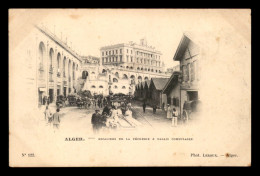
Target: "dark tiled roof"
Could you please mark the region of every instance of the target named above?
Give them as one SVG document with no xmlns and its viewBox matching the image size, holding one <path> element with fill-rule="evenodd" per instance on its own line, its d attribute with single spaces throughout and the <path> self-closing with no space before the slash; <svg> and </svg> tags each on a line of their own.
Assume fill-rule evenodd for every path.
<svg viewBox="0 0 260 176">
<path fill-rule="evenodd" d="M 157 90 L 162 90 L 166 84 L 168 82 L 169 78 L 153 78 L 151 79 L 154 85 Z"/>
</svg>

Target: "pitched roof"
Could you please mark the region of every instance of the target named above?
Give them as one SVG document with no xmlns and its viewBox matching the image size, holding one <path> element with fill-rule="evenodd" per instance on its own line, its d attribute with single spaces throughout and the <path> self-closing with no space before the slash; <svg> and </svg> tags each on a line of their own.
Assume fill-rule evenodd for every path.
<svg viewBox="0 0 260 176">
<path fill-rule="evenodd" d="M 166 84 L 168 82 L 169 78 L 152 78 L 151 81 L 152 81 L 154 85 L 157 90 L 162 90 Z"/>
<path fill-rule="evenodd" d="M 173 75 L 169 78 L 168 82 L 167 82 L 162 90 L 164 94 L 165 93 L 168 94 L 175 86 L 176 85 L 178 84 L 178 78 L 181 74 L 181 72 L 179 71 L 175 71 L 171 74 Z"/>
</svg>

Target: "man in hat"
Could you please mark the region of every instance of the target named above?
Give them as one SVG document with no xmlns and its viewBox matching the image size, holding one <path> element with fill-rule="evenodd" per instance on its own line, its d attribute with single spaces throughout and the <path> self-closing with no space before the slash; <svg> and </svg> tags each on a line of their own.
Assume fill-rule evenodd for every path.
<svg viewBox="0 0 260 176">
<path fill-rule="evenodd" d="M 91 121 L 93 129 L 93 131 L 95 134 L 99 132 L 100 128 L 102 127 L 100 123 L 101 119 L 101 114 L 99 113 L 99 109 L 96 109 L 94 114 L 92 116 Z"/>
</svg>

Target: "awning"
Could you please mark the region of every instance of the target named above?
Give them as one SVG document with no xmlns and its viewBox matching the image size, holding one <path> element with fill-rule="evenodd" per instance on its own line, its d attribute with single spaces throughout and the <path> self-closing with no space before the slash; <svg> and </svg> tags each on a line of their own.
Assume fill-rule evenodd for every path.
<svg viewBox="0 0 260 176">
<path fill-rule="evenodd" d="M 46 91 L 46 88 L 39 88 L 39 91 L 44 92 Z"/>
</svg>

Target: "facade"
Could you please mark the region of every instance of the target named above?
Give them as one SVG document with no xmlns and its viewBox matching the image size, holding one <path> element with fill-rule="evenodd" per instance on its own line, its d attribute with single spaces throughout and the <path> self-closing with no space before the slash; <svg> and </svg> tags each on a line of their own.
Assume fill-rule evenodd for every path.
<svg viewBox="0 0 260 176">
<path fill-rule="evenodd" d="M 171 74 L 166 72 L 165 71 L 164 64 L 161 60 L 162 55 L 160 51 L 155 50 L 155 48 L 147 45 L 146 39 L 141 39 L 140 44 L 138 44 L 131 42 L 102 47 L 100 49 L 102 68 L 105 71 L 110 74 L 111 80 L 113 79 L 112 77 L 116 76 L 118 83 L 111 81 L 110 80 L 109 91 L 110 92 L 126 93 L 130 95 L 134 95 L 135 90 L 138 83 L 149 80 L 153 77 L 164 78 L 169 78 Z M 127 84 L 126 88 L 122 89 L 122 87 Z M 140 89 L 144 90 L 144 84 Z M 144 99 L 144 95 L 142 93 L 141 97 Z M 122 83 L 122 85 L 115 85 Z M 120 89 L 117 88 L 120 87 Z"/>
<path fill-rule="evenodd" d="M 164 66 L 162 61 L 161 60 L 162 53 L 159 51 L 155 50 L 155 48 L 147 45 L 147 41 L 145 39 L 141 39 L 140 44 L 137 44 L 132 42 L 119 44 L 108 46 L 103 47 L 100 49 L 102 61 L 102 64 L 108 66 L 117 66 L 131 70 L 142 71 L 150 73 L 163 73 L 164 71 Z"/>
<path fill-rule="evenodd" d="M 163 93 L 166 94 L 167 100 L 167 104 L 171 105 L 180 111 L 180 96 L 181 98 L 180 91 L 180 84 L 179 79 L 180 81 L 181 72 L 175 71 L 170 78 L 163 89 Z"/>
<path fill-rule="evenodd" d="M 199 59 L 200 49 L 198 45 L 191 38 L 193 37 L 186 35 L 188 34 L 184 34 L 181 40 L 173 59 L 175 61 L 179 61 L 180 63 L 180 74 L 176 72 L 173 73 L 169 81 L 166 85 L 163 91 L 163 92 L 167 94 L 168 98 L 168 99 L 172 99 L 172 105 L 174 101 L 178 106 L 179 104 L 180 112 L 184 111 L 183 110 L 183 106 L 185 101 L 199 100 L 199 91 L 200 71 L 201 69 L 199 63 Z"/>
<path fill-rule="evenodd" d="M 81 61 L 81 57 L 71 48 L 63 41 L 43 26 L 35 26 L 35 28 L 30 32 L 22 45 L 26 44 L 28 49 L 24 55 L 21 51 L 21 60 L 24 60 L 24 63 L 20 66 L 26 65 L 26 71 L 24 71 L 24 75 L 20 75 L 21 79 L 24 76 L 27 87 L 25 92 L 30 92 L 27 98 L 28 100 L 30 96 L 31 102 L 36 102 L 34 103 L 40 107 L 44 102 L 44 97 L 49 97 L 50 103 L 55 102 L 58 95 L 64 95 L 66 96 L 73 93 L 76 93 L 76 89 L 77 79 L 80 74 Z"/>
<path fill-rule="evenodd" d="M 156 104 L 158 108 L 159 107 L 162 107 L 163 102 L 166 106 L 167 100 L 166 94 L 164 94 L 162 90 L 163 90 L 164 86 L 165 86 L 169 79 L 167 78 L 152 78 L 151 81 L 149 88 L 149 94 L 150 94 L 148 98 L 149 104 L 154 105 L 152 104 Z"/>
</svg>

